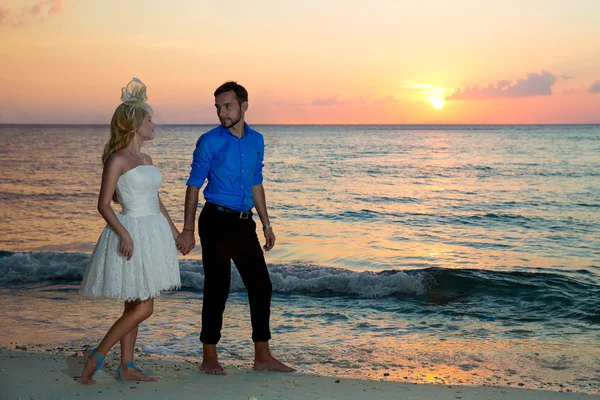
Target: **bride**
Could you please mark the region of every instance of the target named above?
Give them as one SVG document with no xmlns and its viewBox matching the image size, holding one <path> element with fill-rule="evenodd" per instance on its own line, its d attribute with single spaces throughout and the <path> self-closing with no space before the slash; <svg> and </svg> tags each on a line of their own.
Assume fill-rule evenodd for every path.
<svg viewBox="0 0 600 400">
<path fill-rule="evenodd" d="M 85 352 L 85 364 L 81 377 L 83 384 L 94 384 L 93 374 L 101 368 L 105 356 L 116 343 L 120 341 L 121 349 L 121 360 L 115 376 L 120 380 L 155 381 L 152 377 L 147 376 L 133 361 L 134 350 L 139 324 L 153 314 L 153 299 L 163 291 L 180 287 L 178 256 L 175 241 L 179 233 L 158 195 L 158 189 L 162 180 L 160 172 L 154 167 L 150 156 L 141 152 L 141 147 L 145 141 L 153 139 L 155 125 L 152 121 L 152 108 L 147 104 L 146 87 L 139 79 L 134 78 L 122 91 L 121 103 L 115 111 L 111 121 L 110 138 L 105 147 L 102 159 L 104 166 L 98 204 L 98 210 L 107 223 L 101 234 L 87 266 L 80 290 L 86 297 L 116 298 L 124 301 L 123 315 L 113 324 L 97 347 Z M 122 206 L 122 211 L 116 214 L 111 205 L 111 199 Z"/>
</svg>

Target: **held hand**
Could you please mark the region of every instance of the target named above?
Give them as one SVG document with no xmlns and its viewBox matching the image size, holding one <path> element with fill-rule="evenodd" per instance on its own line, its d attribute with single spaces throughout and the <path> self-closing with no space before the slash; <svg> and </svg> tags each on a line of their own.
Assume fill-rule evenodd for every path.
<svg viewBox="0 0 600 400">
<path fill-rule="evenodd" d="M 129 261 L 132 257 L 134 248 L 133 244 L 133 240 L 129 234 L 127 234 L 120 238 L 120 251 Z"/>
<path fill-rule="evenodd" d="M 177 241 L 178 237 L 179 237 L 180 233 L 177 229 L 172 229 L 172 234 L 175 241 Z"/>
<path fill-rule="evenodd" d="M 195 246 L 195 237 L 194 232 L 183 230 L 179 235 L 176 240 L 176 247 L 183 255 L 187 255 Z"/>
<path fill-rule="evenodd" d="M 264 234 L 266 241 L 265 246 L 264 244 L 263 248 L 265 251 L 269 251 L 274 247 L 276 238 L 272 228 L 266 228 L 268 229 L 264 229 Z"/>
</svg>

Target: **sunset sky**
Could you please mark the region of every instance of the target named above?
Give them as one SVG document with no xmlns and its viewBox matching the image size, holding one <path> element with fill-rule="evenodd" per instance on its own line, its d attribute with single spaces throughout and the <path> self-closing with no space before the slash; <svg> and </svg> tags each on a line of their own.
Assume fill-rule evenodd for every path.
<svg viewBox="0 0 600 400">
<path fill-rule="evenodd" d="M 214 1 L 192 0 L 148 1 L 136 0 L 0 0 L 0 123 L 108 123 L 120 97 L 120 89 L 134 76 L 148 85 L 148 95 L 158 123 L 217 123 L 212 92 L 225 80 L 237 80 L 250 92 L 250 105 L 246 118 L 249 123 L 317 124 L 526 123 L 600 123 L 600 1 L 596 0 L 364 0 L 244 0 Z"/>
</svg>

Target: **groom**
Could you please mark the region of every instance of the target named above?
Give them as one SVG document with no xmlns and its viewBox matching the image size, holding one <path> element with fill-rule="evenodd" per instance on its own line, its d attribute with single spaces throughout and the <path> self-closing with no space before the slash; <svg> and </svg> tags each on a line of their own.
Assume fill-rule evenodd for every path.
<svg viewBox="0 0 600 400">
<path fill-rule="evenodd" d="M 216 109 L 221 125 L 201 135 L 196 144 L 191 171 L 187 184 L 184 227 L 176 242 L 178 249 L 186 256 L 195 246 L 194 222 L 198 203 L 198 193 L 207 178 L 208 182 L 203 193 L 206 201 L 199 217 L 198 225 L 205 278 L 202 314 L 202 327 L 200 339 L 203 344 L 203 361 L 200 368 L 209 374 L 227 375 L 218 359 L 216 346 L 220 338 L 225 304 L 230 290 L 231 260 L 233 260 L 248 291 L 255 352 L 254 369 L 287 372 L 295 371 L 271 356 L 268 342 L 271 337 L 269 326 L 272 287 L 263 252 L 272 249 L 275 243 L 275 235 L 268 216 L 262 174 L 264 150 L 264 137 L 245 123 L 244 117 L 248 107 L 248 94 L 245 88 L 235 82 L 226 82 L 214 92 Z M 258 214 L 266 242 L 262 250 L 256 233 L 256 224 L 252 218 L 254 207 Z"/>
</svg>

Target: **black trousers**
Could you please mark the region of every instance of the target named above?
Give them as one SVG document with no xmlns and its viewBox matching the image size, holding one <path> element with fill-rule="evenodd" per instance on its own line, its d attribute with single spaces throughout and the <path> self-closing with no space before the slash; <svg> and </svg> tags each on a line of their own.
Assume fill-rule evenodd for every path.
<svg viewBox="0 0 600 400">
<path fill-rule="evenodd" d="M 203 344 L 217 344 L 220 338 L 223 321 L 223 315 L 230 288 L 231 270 L 231 259 L 235 264 L 237 269 L 247 289 L 251 315 L 252 331 L 252 341 L 257 342 L 264 342 L 270 340 L 271 336 L 269 326 L 272 286 L 262 249 L 256 233 L 256 225 L 251 216 L 247 219 L 241 219 L 238 214 L 233 214 L 218 210 L 210 203 L 206 203 L 201 212 L 199 219 L 199 233 L 202 250 L 203 267 L 205 276 L 202 315 L 202 326 L 200 339 Z"/>
</svg>

